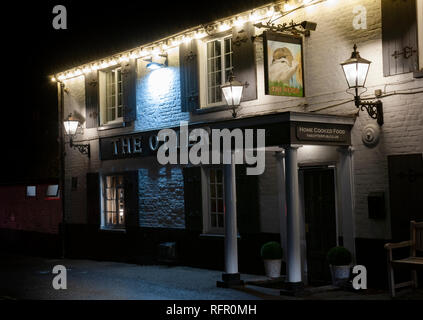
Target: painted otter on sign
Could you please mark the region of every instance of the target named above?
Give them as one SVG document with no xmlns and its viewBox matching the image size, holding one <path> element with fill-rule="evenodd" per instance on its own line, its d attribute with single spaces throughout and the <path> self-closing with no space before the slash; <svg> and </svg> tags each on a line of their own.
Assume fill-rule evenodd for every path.
<svg viewBox="0 0 423 320">
<path fill-rule="evenodd" d="M 271 63 L 269 67 L 269 80 L 274 81 L 286 83 L 288 84 L 290 79 L 294 75 L 298 68 L 298 61 L 294 60 L 293 56 L 291 52 L 288 48 L 284 47 L 276 49 L 273 53 L 273 58 Z"/>
</svg>

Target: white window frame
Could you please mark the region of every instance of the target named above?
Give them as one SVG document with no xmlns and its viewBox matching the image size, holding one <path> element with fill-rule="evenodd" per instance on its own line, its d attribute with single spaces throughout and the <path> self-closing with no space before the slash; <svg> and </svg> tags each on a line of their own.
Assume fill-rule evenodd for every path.
<svg viewBox="0 0 423 320">
<path fill-rule="evenodd" d="M 123 122 L 123 86 L 122 73 L 122 69 L 120 66 L 109 69 L 101 70 L 99 71 L 100 93 L 100 116 L 101 124 L 110 124 L 119 123 Z M 108 120 L 108 111 L 111 107 L 108 105 L 109 101 L 108 86 L 108 74 L 113 73 L 111 72 L 115 72 L 114 77 L 114 87 L 115 91 L 114 100 L 114 106 L 115 120 Z M 118 72 L 116 72 L 120 70 L 121 78 L 119 83 L 118 79 Z M 120 107 L 122 112 L 119 118 L 118 113 Z M 122 98 L 119 105 L 119 95 Z"/>
<path fill-rule="evenodd" d="M 220 235 L 224 234 L 224 215 L 222 212 L 223 220 L 223 226 L 219 228 L 220 227 L 213 227 L 211 221 L 212 217 L 211 206 L 211 199 L 210 176 L 210 169 L 218 169 L 222 171 L 222 193 L 223 207 L 224 205 L 224 177 L 223 166 L 209 166 L 207 167 L 202 167 L 201 173 L 202 177 L 201 182 L 202 180 L 203 210 L 203 232 L 206 234 L 215 234 Z"/>
<path fill-rule="evenodd" d="M 225 64 L 226 60 L 225 56 L 225 39 L 232 39 L 232 35 L 227 35 L 222 37 L 210 39 L 204 43 L 203 55 L 205 63 L 204 64 L 204 84 L 202 87 L 204 91 L 203 98 L 204 103 L 202 104 L 203 108 L 221 106 L 225 104 L 224 98 L 222 93 L 221 101 L 215 102 L 209 102 L 209 80 L 208 75 L 209 77 L 208 63 L 209 59 L 207 49 L 208 43 L 216 41 L 221 41 L 221 71 L 220 69 L 221 75 L 221 85 L 223 85 L 228 79 L 225 78 L 225 75 L 227 68 L 225 68 Z M 232 61 L 230 69 L 233 69 L 233 47 L 231 43 L 231 49 L 230 54 L 232 58 Z"/>
<path fill-rule="evenodd" d="M 122 174 L 105 174 L 101 176 L 101 229 L 110 230 L 125 230 L 126 210 L 124 199 L 125 195 L 124 184 L 124 178 Z M 119 203 L 120 197 L 117 196 L 119 192 L 117 191 L 122 190 L 123 192 L 122 200 L 123 202 L 123 224 L 118 223 L 112 224 L 107 223 L 107 215 L 109 211 L 107 209 L 107 202 L 109 199 L 107 199 L 107 177 L 115 177 L 116 180 L 120 175 L 122 178 L 122 184 L 116 184 L 116 188 L 115 199 L 110 199 L 111 200 L 115 200 L 115 204 L 116 212 L 121 209 Z"/>
</svg>

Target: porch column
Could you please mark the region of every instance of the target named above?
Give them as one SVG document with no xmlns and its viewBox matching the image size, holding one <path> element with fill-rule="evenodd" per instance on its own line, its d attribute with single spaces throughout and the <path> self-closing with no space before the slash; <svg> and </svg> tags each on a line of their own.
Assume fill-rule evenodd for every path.
<svg viewBox="0 0 423 320">
<path fill-rule="evenodd" d="M 288 273 L 287 281 L 293 288 L 302 287 L 301 256 L 301 241 L 300 218 L 299 195 L 298 172 L 297 150 L 299 146 L 289 146 L 285 148 L 286 195 L 287 213 L 287 275 Z"/>
<path fill-rule="evenodd" d="M 285 167 L 284 160 L 285 156 L 284 152 L 275 152 L 276 164 L 277 179 L 278 203 L 278 208 L 280 224 L 280 236 L 281 246 L 283 250 L 283 259 L 286 263 L 287 247 L 287 227 L 286 222 L 287 224 L 286 218 L 287 220 L 286 211 L 286 190 L 285 183 L 286 185 L 285 172 Z"/>
<path fill-rule="evenodd" d="M 235 159 L 235 155 L 234 151 L 231 151 L 231 164 L 224 164 L 224 200 L 225 208 L 224 231 L 224 241 L 225 273 L 222 274 L 222 281 L 217 282 L 217 287 L 228 287 L 240 285 L 242 284 L 238 270 L 237 232 L 237 221 L 236 198 L 236 180 Z"/>
<path fill-rule="evenodd" d="M 342 226 L 343 246 L 351 252 L 353 258 L 353 262 L 355 262 L 355 247 L 354 212 L 353 178 L 352 163 L 353 148 L 351 147 L 346 147 L 342 148 L 339 148 L 340 158 L 337 173 L 338 186 L 340 193 L 340 207 L 342 219 Z"/>
</svg>

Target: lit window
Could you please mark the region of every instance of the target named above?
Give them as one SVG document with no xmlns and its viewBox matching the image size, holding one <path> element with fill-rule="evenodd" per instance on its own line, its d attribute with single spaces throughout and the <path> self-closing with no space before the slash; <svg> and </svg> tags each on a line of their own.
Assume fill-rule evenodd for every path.
<svg viewBox="0 0 423 320">
<path fill-rule="evenodd" d="M 220 168 L 210 168 L 209 173 L 209 231 L 212 232 L 222 233 L 224 229 L 224 193 L 223 174 L 223 170 Z"/>
<path fill-rule="evenodd" d="M 208 42 L 207 46 L 207 102 L 208 106 L 220 105 L 222 102 L 222 95 L 220 86 L 226 82 L 233 68 L 232 59 L 232 40 L 230 37 L 226 37 Z"/>
<path fill-rule="evenodd" d="M 122 71 L 120 67 L 114 69 L 105 71 L 101 71 L 99 75 L 100 83 L 100 104 L 101 112 L 100 116 L 102 124 L 122 122 L 123 120 L 122 88 Z"/>
<path fill-rule="evenodd" d="M 27 186 L 26 191 L 26 196 L 29 197 L 36 197 L 36 186 Z"/>
<path fill-rule="evenodd" d="M 58 185 L 49 185 L 46 192 L 46 196 L 49 197 L 58 197 L 58 192 L 59 190 Z"/>
<path fill-rule="evenodd" d="M 124 188 L 123 176 L 119 175 L 114 176 L 106 176 L 104 179 L 104 221 L 103 226 L 106 228 L 124 228 L 125 222 Z"/>
</svg>

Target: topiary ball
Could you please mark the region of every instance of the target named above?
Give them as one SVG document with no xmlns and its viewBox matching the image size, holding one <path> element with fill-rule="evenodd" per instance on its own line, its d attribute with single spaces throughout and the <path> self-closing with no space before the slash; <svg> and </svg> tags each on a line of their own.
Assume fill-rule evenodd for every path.
<svg viewBox="0 0 423 320">
<path fill-rule="evenodd" d="M 328 252 L 327 257 L 329 264 L 337 266 L 344 265 L 348 265 L 351 263 L 352 259 L 351 254 L 346 248 L 341 246 L 331 248 Z"/>
<path fill-rule="evenodd" d="M 264 244 L 261 248 L 261 256 L 264 260 L 277 259 L 281 259 L 283 255 L 283 251 L 279 243 L 275 241 L 271 241 Z"/>
</svg>

